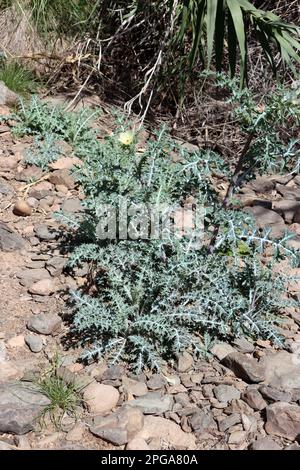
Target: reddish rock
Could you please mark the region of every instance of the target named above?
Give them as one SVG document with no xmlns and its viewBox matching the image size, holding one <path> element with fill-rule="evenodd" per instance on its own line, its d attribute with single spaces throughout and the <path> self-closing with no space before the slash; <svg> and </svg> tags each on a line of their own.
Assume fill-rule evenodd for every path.
<svg viewBox="0 0 300 470">
<path fill-rule="evenodd" d="M 296 439 L 300 434 L 300 406 L 283 402 L 279 402 L 268 406 L 266 410 L 267 421 L 265 427 L 267 434 L 275 435 L 286 438 L 292 441 Z"/>
<path fill-rule="evenodd" d="M 267 356 L 262 360 L 265 370 L 266 385 L 268 385 L 279 390 L 290 391 L 290 390 L 300 388 L 300 364 L 297 358 L 300 351 L 296 349 L 294 355 L 286 351 L 279 351 L 274 354 Z"/>
<path fill-rule="evenodd" d="M 90 431 L 97 436 L 115 445 L 120 446 L 125 444 L 132 440 L 142 429 L 144 424 L 144 418 L 142 412 L 138 409 L 125 407 L 106 417 L 96 417 L 94 421 L 96 425 L 89 429 Z"/>
<path fill-rule="evenodd" d="M 87 407 L 90 412 L 94 414 L 98 414 L 105 413 L 110 411 L 117 405 L 119 398 L 119 393 L 116 388 L 109 385 L 105 385 L 97 383 L 92 383 L 86 387 L 83 394 L 83 398 Z"/>
<path fill-rule="evenodd" d="M 33 179 L 38 180 L 42 177 L 43 173 L 41 169 L 41 168 L 38 167 L 33 165 L 27 167 L 23 169 L 19 172 L 16 175 L 15 179 L 18 181 L 25 182 L 27 183 L 33 180 Z"/>
<path fill-rule="evenodd" d="M 11 170 L 16 168 L 18 164 L 18 160 L 17 158 L 13 156 L 9 156 L 5 157 L 0 156 L 0 170 L 4 172 L 8 172 Z"/>
<path fill-rule="evenodd" d="M 12 91 L 5 85 L 3 81 L 0 81 L 0 103 L 1 107 L 3 106 L 7 106 L 11 107 L 16 105 L 18 102 L 19 98 L 17 94 Z"/>
<path fill-rule="evenodd" d="M 242 396 L 242 399 L 252 408 L 257 411 L 260 411 L 267 407 L 267 403 L 263 398 L 259 391 L 255 389 L 247 389 Z"/>
<path fill-rule="evenodd" d="M 150 448 L 146 441 L 144 439 L 140 438 L 135 438 L 128 442 L 128 443 L 126 447 L 126 450 L 150 450 Z"/>
<path fill-rule="evenodd" d="M 16 215 L 24 217 L 29 216 L 32 214 L 32 209 L 29 204 L 25 201 L 24 200 L 20 200 L 16 202 L 13 208 L 13 213 Z"/>
<path fill-rule="evenodd" d="M 142 439 L 148 442 L 152 441 L 150 446 L 152 450 L 160 450 L 163 442 L 163 444 L 169 446 L 166 448 L 173 448 L 193 450 L 196 448 L 195 437 L 192 433 L 186 433 L 181 429 L 179 425 L 165 418 L 153 416 L 145 416 L 143 429 L 136 435 L 136 438 Z"/>
<path fill-rule="evenodd" d="M 29 293 L 36 295 L 44 296 L 48 296 L 55 292 L 57 289 L 57 287 L 55 283 L 52 279 L 42 279 L 42 280 L 35 282 L 29 289 Z"/>
<path fill-rule="evenodd" d="M 241 353 L 235 352 L 237 353 L 232 353 L 226 356 L 222 361 L 223 364 L 234 372 L 236 376 L 244 380 L 249 383 L 258 383 L 264 381 L 265 377 L 264 367 L 260 364 L 253 358 L 245 355 Z"/>
<path fill-rule="evenodd" d="M 54 170 L 69 170 L 73 168 L 75 166 L 82 166 L 83 164 L 82 160 L 76 157 L 61 157 L 56 161 L 50 164 L 49 167 Z"/>
<path fill-rule="evenodd" d="M 49 176 L 49 181 L 56 186 L 61 185 L 65 186 L 69 189 L 74 189 L 75 185 L 75 182 L 69 171 L 70 170 L 56 170 Z"/>
</svg>

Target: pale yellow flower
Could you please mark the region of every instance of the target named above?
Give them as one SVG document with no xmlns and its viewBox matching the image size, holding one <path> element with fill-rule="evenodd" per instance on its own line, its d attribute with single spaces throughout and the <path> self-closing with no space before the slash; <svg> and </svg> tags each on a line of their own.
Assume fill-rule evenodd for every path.
<svg viewBox="0 0 300 470">
<path fill-rule="evenodd" d="M 134 133 L 131 131 L 126 131 L 128 132 L 123 132 L 119 134 L 119 139 L 118 137 L 119 142 L 126 146 L 128 146 L 132 144 L 134 139 Z"/>
</svg>

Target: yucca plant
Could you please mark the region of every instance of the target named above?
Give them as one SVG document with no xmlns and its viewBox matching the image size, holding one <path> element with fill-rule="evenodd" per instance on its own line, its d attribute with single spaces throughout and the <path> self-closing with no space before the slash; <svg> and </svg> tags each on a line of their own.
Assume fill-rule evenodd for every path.
<svg viewBox="0 0 300 470">
<path fill-rule="evenodd" d="M 214 51 L 217 71 L 222 71 L 224 52 L 227 48 L 231 75 L 234 76 L 236 72 L 237 56 L 237 49 L 239 49 L 240 59 L 241 84 L 243 85 L 247 77 L 247 40 L 248 26 L 254 32 L 268 61 L 275 73 L 276 69 L 275 52 L 279 52 L 282 60 L 287 66 L 292 67 L 294 62 L 300 63 L 300 58 L 298 52 L 300 48 L 300 44 L 298 40 L 300 28 L 295 25 L 284 22 L 280 17 L 269 11 L 265 11 L 257 8 L 247 0 L 185 0 L 178 5 L 180 30 L 176 37 L 176 41 L 183 43 L 191 35 L 191 44 L 189 58 L 191 68 L 199 57 L 209 69 Z"/>
</svg>

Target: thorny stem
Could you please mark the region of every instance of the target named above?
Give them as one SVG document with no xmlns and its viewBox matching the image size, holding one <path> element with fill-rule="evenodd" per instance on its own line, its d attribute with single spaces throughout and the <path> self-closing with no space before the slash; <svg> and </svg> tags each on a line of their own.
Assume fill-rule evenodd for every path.
<svg viewBox="0 0 300 470">
<path fill-rule="evenodd" d="M 242 172 L 244 163 L 250 147 L 253 140 L 255 136 L 255 132 L 251 132 L 248 136 L 243 149 L 241 153 L 240 157 L 236 165 L 234 173 L 232 177 L 226 193 L 222 202 L 222 208 L 226 210 L 228 207 L 233 193 L 235 188 L 236 188 L 237 184 L 240 180 L 240 173 Z M 214 228 L 213 234 L 210 242 L 208 250 L 209 250 L 209 254 L 213 254 L 215 247 L 216 241 L 219 233 L 220 227 L 218 223 Z"/>
</svg>

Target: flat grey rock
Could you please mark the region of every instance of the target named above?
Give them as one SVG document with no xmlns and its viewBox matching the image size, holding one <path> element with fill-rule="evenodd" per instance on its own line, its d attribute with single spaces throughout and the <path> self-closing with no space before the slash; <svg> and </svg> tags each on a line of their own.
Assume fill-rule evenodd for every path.
<svg viewBox="0 0 300 470">
<path fill-rule="evenodd" d="M 217 428 L 217 425 L 215 421 L 211 412 L 207 410 L 208 411 L 202 411 L 200 410 L 193 414 L 189 421 L 189 423 L 193 430 L 199 433 L 208 432 Z"/>
<path fill-rule="evenodd" d="M 38 353 L 42 351 L 43 347 L 43 343 L 42 339 L 38 336 L 30 335 L 26 335 L 25 338 L 25 342 L 29 348 L 33 353 Z"/>
<path fill-rule="evenodd" d="M 215 387 L 214 388 L 214 393 L 216 398 L 219 402 L 226 403 L 234 399 L 239 399 L 241 394 L 239 390 L 237 390 L 234 386 L 226 385 L 221 384 Z"/>
<path fill-rule="evenodd" d="M 0 197 L 3 196 L 8 196 L 13 194 L 14 193 L 14 189 L 9 185 L 5 183 L 3 183 L 0 179 Z"/>
<path fill-rule="evenodd" d="M 144 414 L 151 414 L 160 415 L 166 412 L 171 410 L 173 403 L 173 398 L 168 395 L 163 395 L 159 392 L 150 392 L 143 396 L 130 401 L 126 402 L 126 405 L 141 408 Z"/>
<path fill-rule="evenodd" d="M 36 235 L 40 240 L 45 241 L 49 241 L 54 240 L 57 238 L 58 238 L 59 233 L 55 230 L 49 227 L 45 224 L 39 224 L 41 225 L 36 225 L 34 229 Z"/>
<path fill-rule="evenodd" d="M 300 363 L 298 355 L 289 353 L 286 351 L 280 351 L 272 355 L 267 356 L 263 359 L 262 363 L 265 369 L 265 383 L 271 387 L 287 392 L 296 389 L 300 389 Z"/>
<path fill-rule="evenodd" d="M 11 229 L 8 225 L 2 222 L 0 222 L 0 251 L 10 252 L 15 251 L 21 250 L 26 248 L 26 244 L 24 239 L 17 233 Z"/>
<path fill-rule="evenodd" d="M 64 201 L 64 202 L 62 205 L 62 211 L 64 212 L 71 213 L 75 213 L 82 212 L 83 210 L 82 204 L 78 198 L 72 198 Z"/>
<path fill-rule="evenodd" d="M 30 318 L 27 324 L 27 328 L 31 331 L 41 334 L 46 335 L 50 335 L 59 329 L 61 325 L 62 321 L 58 315 L 54 314 L 47 314 L 41 313 Z"/>
<path fill-rule="evenodd" d="M 272 438 L 268 437 L 262 437 L 264 438 L 259 438 L 251 444 L 250 449 L 251 447 L 251 450 L 259 451 L 266 450 L 282 450 L 281 446 L 275 442 Z"/>
<path fill-rule="evenodd" d="M 50 400 L 44 395 L 32 387 L 27 386 L 23 384 L 15 384 L 8 383 L 4 384 L 0 384 L 0 432 L 5 433 L 11 433 L 21 435 L 33 430 L 36 421 L 45 407 L 50 404 Z"/>
</svg>

